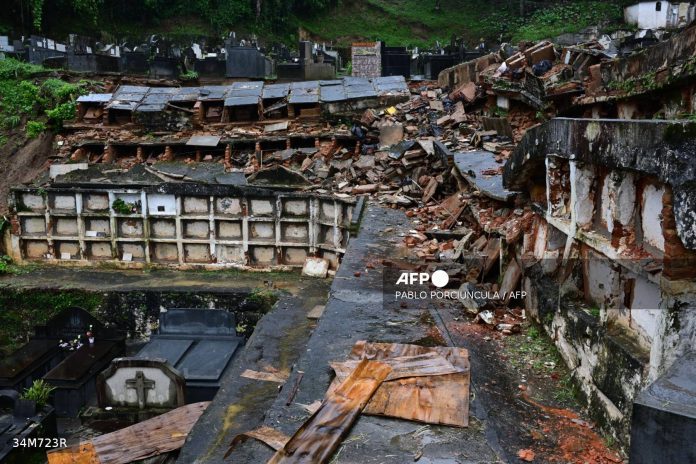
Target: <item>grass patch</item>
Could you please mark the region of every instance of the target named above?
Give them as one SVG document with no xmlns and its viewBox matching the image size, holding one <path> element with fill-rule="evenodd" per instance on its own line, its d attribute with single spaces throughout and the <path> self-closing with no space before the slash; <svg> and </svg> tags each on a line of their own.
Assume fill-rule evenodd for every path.
<svg viewBox="0 0 696 464">
<path fill-rule="evenodd" d="M 277 292 L 269 289 L 261 288 L 255 288 L 246 298 L 246 302 L 253 304 L 257 309 L 264 313 L 270 311 L 279 298 Z"/>
<path fill-rule="evenodd" d="M 34 138 L 49 127 L 61 129 L 64 121 L 74 119 L 76 110 L 76 98 L 88 91 L 89 83 L 85 81 L 71 83 L 55 78 L 49 78 L 41 81 L 40 77 L 46 72 L 42 67 L 25 63 L 12 59 L 0 60 L 0 136 L 7 137 L 8 133 L 20 127 L 26 122 L 26 135 L 29 139 Z"/>
<path fill-rule="evenodd" d="M 28 139 L 32 139 L 37 137 L 46 130 L 46 126 L 44 122 L 38 121 L 28 121 L 26 127 L 26 134 Z"/>
<path fill-rule="evenodd" d="M 623 9 L 620 2 L 602 1 L 574 1 L 540 9 L 529 18 L 521 21 L 517 32 L 512 35 L 512 42 L 515 43 L 522 40 L 538 41 L 544 39 L 551 39 L 562 34 L 577 32 L 589 26 L 619 22 L 623 17 Z"/>
<path fill-rule="evenodd" d="M 534 13 L 521 17 L 517 2 L 494 2 L 479 0 L 454 0 L 443 2 L 440 10 L 435 10 L 434 3 L 415 0 L 364 0 L 353 2 L 342 2 L 318 15 L 293 18 L 298 24 L 320 38 L 334 42 L 337 46 L 350 46 L 351 42 L 358 40 L 383 40 L 389 45 L 432 46 L 436 40 L 443 44 L 448 44 L 453 36 L 463 38 L 472 49 L 482 37 L 487 41 L 497 40 L 502 34 L 503 40 L 515 43 L 521 40 L 537 40 L 554 37 L 567 32 L 577 32 L 591 25 L 603 23 L 612 24 L 620 22 L 623 16 L 622 6 L 625 2 L 620 0 L 604 1 L 589 0 L 548 2 Z"/>
<path fill-rule="evenodd" d="M 567 369 L 556 347 L 541 327 L 534 324 L 528 324 L 520 335 L 507 337 L 503 339 L 504 352 L 511 366 L 518 371 L 531 374 L 539 378 L 549 378 L 556 379 L 552 385 L 553 390 L 547 399 L 551 398 L 564 406 L 576 406 L 579 393 L 571 374 Z"/>
</svg>

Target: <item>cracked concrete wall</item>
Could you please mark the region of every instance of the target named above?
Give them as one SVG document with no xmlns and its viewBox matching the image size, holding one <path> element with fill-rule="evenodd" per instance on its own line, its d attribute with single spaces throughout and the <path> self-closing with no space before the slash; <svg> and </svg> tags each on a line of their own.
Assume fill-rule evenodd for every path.
<svg viewBox="0 0 696 464">
<path fill-rule="evenodd" d="M 46 223 L 45 218 L 39 218 L 29 217 L 27 218 L 22 218 L 21 226 L 27 235 L 42 235 L 46 233 Z"/>
<path fill-rule="evenodd" d="M 522 286 L 529 293 L 524 305 L 531 316 L 541 322 L 552 337 L 583 391 L 593 419 L 625 444 L 628 440 L 633 400 L 641 390 L 669 368 L 672 362 L 692 348 L 696 338 L 696 315 L 691 309 L 696 303 L 696 275 L 693 251 L 696 246 L 696 217 L 690 218 L 696 206 L 696 171 L 692 165 L 693 150 L 696 145 L 696 127 L 688 123 L 656 121 L 597 121 L 561 119 L 530 130 L 505 167 L 505 182 L 508 187 L 529 190 L 538 177 L 538 170 L 546 170 L 546 201 L 538 198 L 540 215 L 517 248 L 517 254 L 538 260 L 526 268 Z"/>
<path fill-rule="evenodd" d="M 108 196 L 104 194 L 88 194 L 84 196 L 84 204 L 86 210 L 94 212 L 98 212 L 105 211 L 109 209 L 109 205 Z"/>
<path fill-rule="evenodd" d="M 643 191 L 641 202 L 641 218 L 643 241 L 649 245 L 663 252 L 665 249 L 665 242 L 662 224 L 662 214 L 663 198 L 665 191 L 664 186 L 648 185 Z"/>
</svg>

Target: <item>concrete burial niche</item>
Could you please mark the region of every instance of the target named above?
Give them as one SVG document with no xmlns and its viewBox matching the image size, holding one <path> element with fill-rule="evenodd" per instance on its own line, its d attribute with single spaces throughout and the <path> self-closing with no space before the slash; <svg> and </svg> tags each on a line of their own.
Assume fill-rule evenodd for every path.
<svg viewBox="0 0 696 464">
<path fill-rule="evenodd" d="M 146 371 L 144 367 L 129 368 L 128 374 L 136 374 L 141 371 L 140 382 L 136 376 L 129 377 L 132 381 L 131 386 L 142 385 L 144 381 L 155 382 L 147 384 L 146 388 L 156 391 L 153 395 L 167 396 L 157 392 L 166 384 L 178 382 L 173 373 L 185 379 L 185 397 L 187 403 L 211 400 L 215 395 L 220 385 L 220 380 L 228 366 L 238 346 L 243 343 L 243 338 L 236 334 L 236 321 L 234 315 L 224 310 L 194 309 L 171 309 L 160 314 L 160 325 L 158 331 L 134 358 L 142 362 L 151 362 L 158 366 L 160 383 L 158 388 L 155 370 Z M 142 393 L 140 398 L 149 401 L 150 397 Z M 133 394 L 129 393 L 128 401 L 133 402 Z M 165 381 L 163 375 L 171 380 Z M 177 395 L 177 400 L 181 400 L 181 396 Z M 123 383 L 121 378 L 117 383 Z"/>
<path fill-rule="evenodd" d="M 689 463 L 696 462 L 696 408 L 696 352 L 690 352 L 674 362 L 671 368 L 642 392 L 638 396 L 633 405 L 631 436 L 630 460 L 631 464 L 644 464 L 660 462 L 671 463 Z"/>
<path fill-rule="evenodd" d="M 176 408 L 185 404 L 185 381 L 183 375 L 162 359 L 117 358 L 113 360 L 107 369 L 98 375 L 96 384 L 98 407 L 103 408 L 110 407 L 145 408 Z"/>
</svg>

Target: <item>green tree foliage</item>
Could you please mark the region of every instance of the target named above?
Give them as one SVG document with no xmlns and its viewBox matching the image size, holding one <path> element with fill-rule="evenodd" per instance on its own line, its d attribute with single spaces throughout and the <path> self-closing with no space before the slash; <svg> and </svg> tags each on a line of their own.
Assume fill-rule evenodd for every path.
<svg viewBox="0 0 696 464">
<path fill-rule="evenodd" d="M 10 131 L 21 125 L 23 121 L 29 121 L 26 126 L 26 134 L 28 138 L 34 138 L 46 129 L 46 117 L 50 122 L 52 127 L 61 128 L 64 121 L 74 119 L 76 108 L 75 100 L 78 96 L 87 92 L 88 82 L 80 82 L 75 84 L 54 78 L 47 79 L 42 83 L 36 78 L 44 72 L 43 68 L 24 63 L 11 59 L 0 60 L 0 131 Z"/>
<path fill-rule="evenodd" d="M 145 30 L 134 27 L 125 32 L 150 32 L 163 22 L 171 20 L 176 22 L 197 21 L 207 26 L 203 31 L 208 35 L 223 34 L 231 30 L 256 30 L 269 28 L 279 32 L 287 32 L 293 15 L 310 16 L 318 14 L 331 5 L 336 4 L 338 0 L 51 0 L 7 0 L 8 8 L 0 12 L 0 16 L 16 24 L 24 32 L 37 32 L 48 33 L 66 28 L 66 22 L 70 25 L 69 32 L 88 35 L 104 31 L 115 33 L 119 26 L 145 26 Z"/>
</svg>

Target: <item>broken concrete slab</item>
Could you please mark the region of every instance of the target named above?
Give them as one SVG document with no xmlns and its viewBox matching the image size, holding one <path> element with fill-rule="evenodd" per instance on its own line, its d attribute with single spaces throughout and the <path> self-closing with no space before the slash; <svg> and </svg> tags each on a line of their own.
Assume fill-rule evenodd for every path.
<svg viewBox="0 0 696 464">
<path fill-rule="evenodd" d="M 381 147 L 389 147 L 395 145 L 403 140 L 404 136 L 404 126 L 398 122 L 394 124 L 384 125 L 380 127 L 379 143 Z"/>
<path fill-rule="evenodd" d="M 323 314 L 325 307 L 325 305 L 316 305 L 311 309 L 307 315 L 307 318 L 313 320 L 320 319 L 322 314 Z"/>
<path fill-rule="evenodd" d="M 320 278 L 327 278 L 330 262 L 326 259 L 320 258 L 308 257 L 305 261 L 304 266 L 302 270 L 302 274 L 306 276 Z"/>
<path fill-rule="evenodd" d="M 473 187 L 477 189 L 487 196 L 496 200 L 506 202 L 512 200 L 518 193 L 506 189 L 503 185 L 503 180 L 502 171 L 503 165 L 496 162 L 496 155 L 491 152 L 481 150 L 462 153 L 455 153 L 454 158 L 454 163 L 456 168 L 459 172 L 469 183 Z"/>
</svg>

